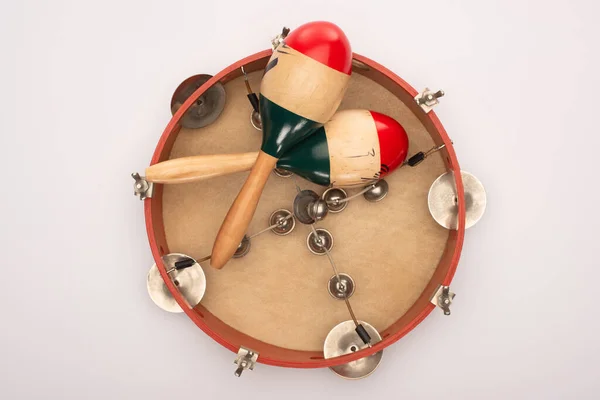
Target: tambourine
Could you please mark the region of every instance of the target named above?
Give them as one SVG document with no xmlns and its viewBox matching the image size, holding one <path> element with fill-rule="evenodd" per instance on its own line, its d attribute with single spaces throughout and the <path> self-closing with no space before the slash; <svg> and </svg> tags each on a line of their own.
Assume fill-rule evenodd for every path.
<svg viewBox="0 0 600 400">
<path fill-rule="evenodd" d="M 206 334 L 236 355 L 236 376 L 260 363 L 282 367 L 305 368 L 329 368 L 345 378 L 361 378 L 373 372 L 382 359 L 383 350 L 411 331 L 437 307 L 449 316 L 454 293 L 450 289 L 463 246 L 465 230 L 480 219 L 486 204 L 485 192 L 477 178 L 461 170 L 451 141 L 433 109 L 444 92 L 418 91 L 390 70 L 363 56 L 353 53 L 350 78 L 337 113 L 353 109 L 385 116 L 397 121 L 408 137 L 407 150 L 393 172 L 378 164 L 374 174 L 350 185 L 336 185 L 336 181 L 307 176 L 283 162 L 274 166 L 244 237 L 225 269 L 210 268 L 211 249 L 224 218 L 245 181 L 261 147 L 261 126 L 269 122 L 261 120 L 256 93 L 274 51 L 266 50 L 239 60 L 214 76 L 200 75 L 189 78 L 176 90 L 171 103 L 173 116 L 158 142 L 146 177 L 135 173 L 134 191 L 143 201 L 149 243 L 155 263 L 148 276 L 148 290 L 155 303 L 167 311 L 183 312 Z M 272 41 L 275 50 L 285 42 L 287 28 Z M 210 163 L 210 157 L 227 159 L 228 170 Z M 180 168 L 158 178 L 167 161 Z M 204 157 L 195 165 L 178 161 L 187 157 Z M 368 145 L 365 152 L 357 151 L 356 156 L 370 156 Z M 344 130 L 358 129 L 359 124 L 349 124 Z"/>
</svg>

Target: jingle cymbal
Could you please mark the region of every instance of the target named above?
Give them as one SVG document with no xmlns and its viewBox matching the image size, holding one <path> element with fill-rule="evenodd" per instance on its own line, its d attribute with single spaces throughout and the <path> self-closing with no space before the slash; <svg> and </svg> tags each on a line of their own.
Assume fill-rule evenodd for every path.
<svg viewBox="0 0 600 400">
<path fill-rule="evenodd" d="M 201 266 L 196 262 L 189 267 L 179 270 L 175 268 L 175 263 L 179 261 L 191 259 L 189 256 L 178 253 L 171 253 L 162 257 L 163 262 L 167 271 L 171 271 L 169 274 L 175 285 L 189 304 L 193 307 L 199 303 L 204 295 L 206 287 L 206 280 L 204 272 Z M 147 279 L 147 287 L 150 297 L 157 306 L 168 312 L 179 313 L 184 312 L 172 296 L 159 272 L 156 263 L 150 269 Z"/>
<path fill-rule="evenodd" d="M 448 229 L 456 230 L 458 227 L 458 208 L 454 176 L 452 172 L 447 172 L 436 179 L 430 188 L 428 196 L 428 203 L 430 212 L 433 218 L 442 226 Z M 481 218 L 485 212 L 487 200 L 485 189 L 479 180 L 471 174 L 465 171 L 461 171 L 464 189 L 466 216 L 466 221 L 465 228 L 468 229 L 477 223 Z"/>
<path fill-rule="evenodd" d="M 317 236 L 312 230 L 307 237 L 307 247 L 313 254 L 318 255 L 323 255 L 327 254 L 327 251 L 331 251 L 333 244 L 333 237 L 331 233 L 325 229 L 320 228 L 316 230 Z"/>
<path fill-rule="evenodd" d="M 284 178 L 288 178 L 292 176 L 294 174 L 284 169 L 276 168 L 274 168 L 273 171 L 277 176 Z"/>
<path fill-rule="evenodd" d="M 333 187 L 328 189 L 323 193 L 321 197 L 326 203 L 330 213 L 338 213 L 342 211 L 347 207 L 348 201 L 340 202 L 348 197 L 347 193 L 342 188 Z"/>
<path fill-rule="evenodd" d="M 226 100 L 226 93 L 223 85 L 219 81 L 202 94 L 186 112 L 179 122 L 185 128 L 194 129 L 201 128 L 214 122 L 220 115 L 224 108 Z M 199 74 L 191 77 L 182 82 L 175 91 L 172 97 L 171 104 L 171 111 L 173 115 L 195 91 L 213 76 L 205 74 Z"/>
<path fill-rule="evenodd" d="M 325 340 L 324 347 L 324 357 L 327 359 L 351 353 L 362 349 L 366 346 L 355 331 L 356 326 L 353 320 L 348 320 L 337 325 L 329 332 Z M 329 367 L 333 372 L 342 377 L 348 379 L 358 379 L 366 377 L 373 373 L 380 363 L 384 351 L 380 351 L 372 355 L 339 366 Z M 373 326 L 363 321 L 358 321 L 367 331 L 372 340 L 371 345 L 381 341 L 381 336 Z"/>
<path fill-rule="evenodd" d="M 295 219 L 290 211 L 283 209 L 279 209 L 272 213 L 269 219 L 269 226 L 278 225 L 270 230 L 277 235 L 282 236 L 287 235 L 292 232 L 295 227 Z"/>
<path fill-rule="evenodd" d="M 261 114 L 252 109 L 250 121 L 253 127 L 259 131 L 262 131 L 262 120 L 260 115 Z"/>
<path fill-rule="evenodd" d="M 371 189 L 364 193 L 363 195 L 366 200 L 370 202 L 376 202 L 380 201 L 386 197 L 389 191 L 389 186 L 386 180 L 381 179 L 372 185 Z"/>
<path fill-rule="evenodd" d="M 244 236 L 242 240 L 238 246 L 234 254 L 233 253 L 233 258 L 239 258 L 243 257 L 248 254 L 251 248 L 251 240 L 249 236 L 245 235 Z"/>
<path fill-rule="evenodd" d="M 328 291 L 331 296 L 335 299 L 342 300 L 349 298 L 353 295 L 355 289 L 355 285 L 354 281 L 351 276 L 345 273 L 339 273 L 331 277 L 328 282 Z"/>
</svg>

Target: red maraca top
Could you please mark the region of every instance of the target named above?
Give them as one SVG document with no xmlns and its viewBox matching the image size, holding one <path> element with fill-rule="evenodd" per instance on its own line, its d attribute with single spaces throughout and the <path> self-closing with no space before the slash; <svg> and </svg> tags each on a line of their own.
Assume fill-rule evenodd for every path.
<svg viewBox="0 0 600 400">
<path fill-rule="evenodd" d="M 285 40 L 286 45 L 303 54 L 319 62 L 343 73 L 347 74 L 351 73 L 352 52 L 350 44 L 348 39 L 342 30 L 336 25 L 332 23 L 324 21 L 317 21 L 304 24 L 297 28 L 292 30 Z"/>
<path fill-rule="evenodd" d="M 409 143 L 407 134 L 404 128 L 394 119 L 386 115 L 372 111 L 370 111 L 376 125 L 376 129 L 378 134 L 380 147 L 381 178 L 396 169 L 407 158 Z"/>
</svg>

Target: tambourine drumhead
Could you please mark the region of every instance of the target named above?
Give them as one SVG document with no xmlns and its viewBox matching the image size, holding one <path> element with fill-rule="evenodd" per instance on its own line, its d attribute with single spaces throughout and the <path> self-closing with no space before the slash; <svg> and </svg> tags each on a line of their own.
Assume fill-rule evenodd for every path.
<svg viewBox="0 0 600 400">
<path fill-rule="evenodd" d="M 416 168 L 401 168 L 386 178 L 390 188 L 386 198 L 376 203 L 366 201 L 362 196 L 351 201 L 341 213 L 331 213 L 315 226 L 330 231 L 336 241 L 332 253 L 339 271 L 349 274 L 355 283 L 352 305 L 357 318 L 367 321 L 381 333 L 382 341 L 372 348 L 331 360 L 323 360 L 323 342 L 332 328 L 349 317 L 344 302 L 332 298 L 327 289 L 332 270 L 326 257 L 314 255 L 307 247 L 306 239 L 311 231 L 309 226 L 300 224 L 286 237 L 268 232 L 253 238 L 250 252 L 244 257 L 232 260 L 221 270 L 214 270 L 205 263 L 206 291 L 201 303 L 192 309 L 180 303 L 188 315 L 210 336 L 234 352 L 242 345 L 259 352 L 259 361 L 275 365 L 301 367 L 320 367 L 340 364 L 380 350 L 408 332 L 434 308 L 429 300 L 440 284 L 447 284 L 452 277 L 460 252 L 464 230 L 448 231 L 434 221 L 428 210 L 427 193 L 433 181 L 449 169 L 459 170 L 450 142 L 434 114 L 424 113 L 413 100 L 416 91 L 384 68 L 363 57 L 355 55 L 364 65 L 355 69 L 341 107 L 371 109 L 391 116 L 404 125 L 410 140 L 409 155 L 446 142 L 448 148 L 431 156 Z M 157 185 L 154 196 L 145 203 L 149 238 L 156 262 L 161 266 L 160 255 L 172 252 L 183 253 L 198 259 L 209 254 L 222 221 L 248 173 L 239 173 L 196 183 L 173 185 Z M 160 141 L 152 163 L 185 156 L 256 151 L 261 145 L 261 133 L 250 124 L 250 107 L 239 67 L 244 64 L 254 90 L 259 91 L 262 71 L 271 52 L 262 52 L 233 65 L 214 77 L 224 83 L 228 101 L 221 115 L 213 124 L 200 129 L 181 129 L 176 123 L 184 110 L 175 115 Z M 267 227 L 272 213 L 279 209 L 291 210 L 297 190 L 295 184 L 321 194 L 327 189 L 300 179 L 283 178 L 273 174 L 269 179 L 247 234 L 251 235 Z M 463 195 L 460 177 L 457 181 L 459 198 Z M 356 194 L 360 189 L 347 189 L 348 195 Z"/>
</svg>

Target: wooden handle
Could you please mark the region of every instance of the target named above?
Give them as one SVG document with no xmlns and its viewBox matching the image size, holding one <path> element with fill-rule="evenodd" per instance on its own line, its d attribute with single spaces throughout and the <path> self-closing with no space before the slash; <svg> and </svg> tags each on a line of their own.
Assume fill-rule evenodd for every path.
<svg viewBox="0 0 600 400">
<path fill-rule="evenodd" d="M 260 151 L 256 162 L 238 195 L 229 210 L 217 235 L 212 251 L 212 256 L 210 264 L 213 268 L 221 269 L 229 260 L 233 255 L 241 242 L 253 217 L 261 195 L 265 185 L 272 170 L 276 164 L 278 159 Z"/>
<path fill-rule="evenodd" d="M 251 169 L 257 158 L 258 152 L 221 155 L 212 155 L 185 157 L 169 160 L 155 164 L 147 168 L 145 172 L 145 179 L 150 182 L 169 184 L 194 182 L 210 178 L 247 170 Z"/>
</svg>

